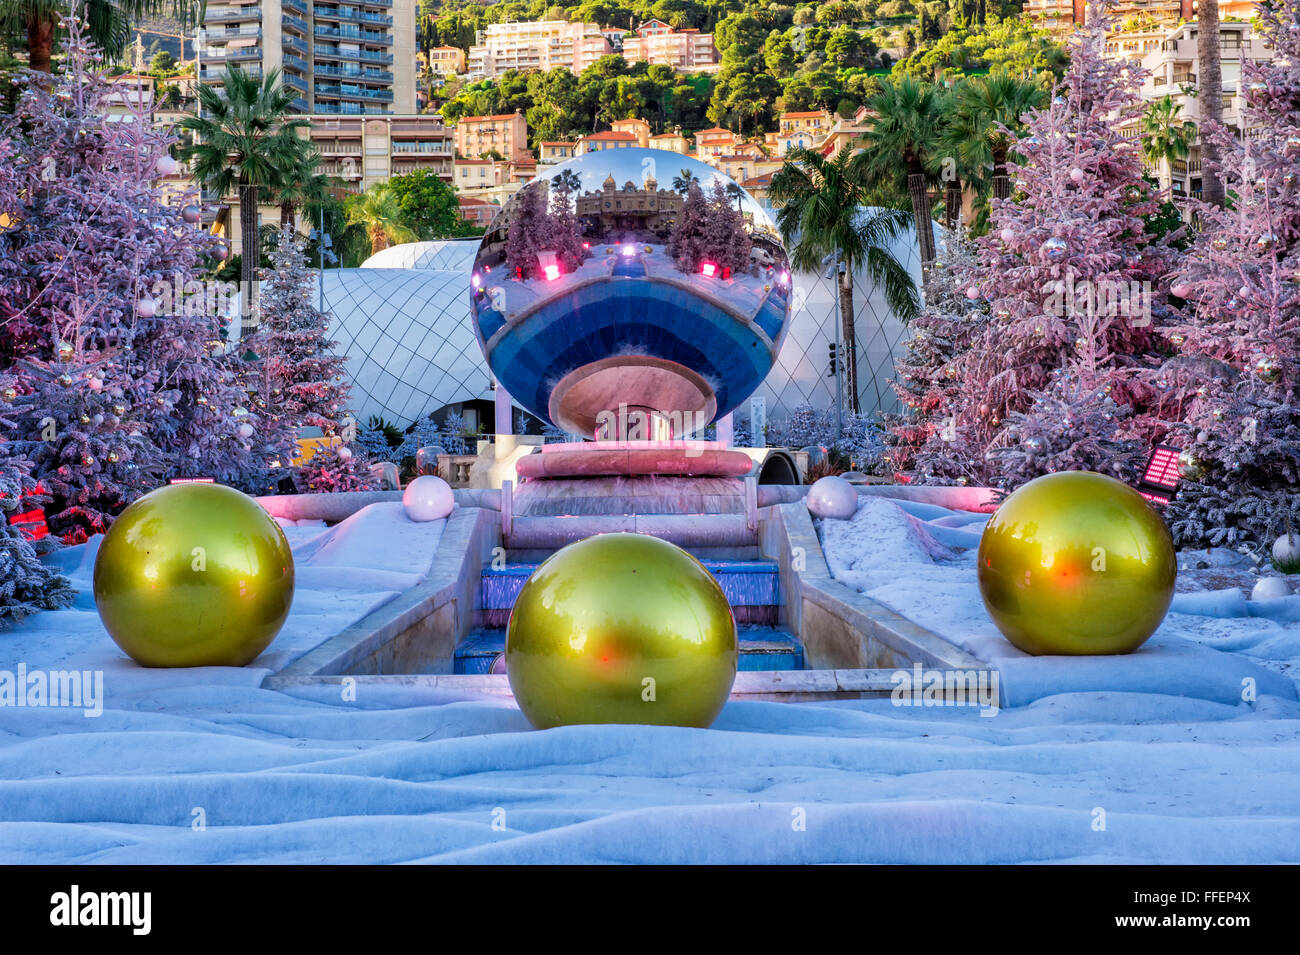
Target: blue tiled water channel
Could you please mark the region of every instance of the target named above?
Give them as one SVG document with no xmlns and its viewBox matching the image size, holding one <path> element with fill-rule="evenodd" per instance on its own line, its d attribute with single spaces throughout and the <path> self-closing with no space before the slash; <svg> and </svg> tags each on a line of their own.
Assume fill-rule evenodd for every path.
<svg viewBox="0 0 1300 955">
<path fill-rule="evenodd" d="M 778 626 L 780 600 L 779 572 L 775 562 L 759 561 L 703 561 L 705 565 L 718 581 L 736 616 L 740 646 L 739 669 L 743 671 L 805 669 L 803 648 L 794 635 Z M 505 627 L 513 604 L 525 582 L 538 565 L 532 562 L 482 570 L 480 587 L 481 625 L 455 649 L 454 672 L 467 674 L 492 672 L 493 665 L 504 652 Z"/>
</svg>

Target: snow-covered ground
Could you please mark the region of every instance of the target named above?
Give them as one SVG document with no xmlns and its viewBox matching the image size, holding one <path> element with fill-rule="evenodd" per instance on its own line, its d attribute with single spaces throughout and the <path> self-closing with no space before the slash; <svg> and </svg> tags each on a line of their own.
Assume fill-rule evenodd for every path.
<svg viewBox="0 0 1300 955">
<path fill-rule="evenodd" d="M 881 700 L 802 705 L 754 702 L 729 703 L 711 730 L 600 725 L 533 732 L 509 701 L 456 700 L 421 690 L 359 687 L 355 703 L 322 688 L 290 694 L 259 689 L 267 661 L 291 659 L 345 617 L 354 617 L 402 587 L 402 575 L 424 566 L 405 552 L 426 541 L 392 513 L 371 516 L 370 533 L 323 536 L 320 528 L 293 528 L 302 588 L 286 629 L 265 656 L 244 670 L 146 671 L 124 659 L 99 627 L 85 594 L 74 610 L 37 616 L 0 640 L 4 660 L 30 667 L 99 666 L 106 671 L 107 706 L 97 719 L 69 709 L 0 708 L 0 861 L 5 862 L 1023 862 L 1027 861 L 1300 862 L 1300 708 L 1290 682 L 1255 665 L 1295 657 L 1296 625 L 1277 618 L 1173 616 L 1143 653 L 1187 645 L 1211 677 L 1147 667 L 1141 654 L 1109 660 L 1111 683 L 1121 666 L 1141 665 L 1144 680 L 1118 689 L 1078 689 L 1057 667 L 1065 692 L 1040 693 L 1050 673 L 1007 678 L 1035 700 L 985 719 L 975 708 L 901 708 Z M 943 549 L 963 540 L 961 517 L 926 514 L 928 542 L 900 512 L 881 511 L 875 562 L 842 560 L 834 527 L 825 534 L 839 575 L 933 625 L 968 620 L 967 646 L 988 652 L 998 647 L 980 615 L 970 558 Z M 1220 699 L 1223 668 L 1257 670 L 1269 684 L 1251 704 Z M 85 553 L 72 574 L 88 590 L 91 556 Z"/>
</svg>

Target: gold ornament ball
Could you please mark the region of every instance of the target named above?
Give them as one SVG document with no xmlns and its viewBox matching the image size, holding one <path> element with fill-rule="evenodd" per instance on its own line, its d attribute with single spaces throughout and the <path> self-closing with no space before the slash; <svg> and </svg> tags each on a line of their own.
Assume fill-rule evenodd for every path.
<svg viewBox="0 0 1300 955">
<path fill-rule="evenodd" d="M 293 599 L 295 563 L 283 530 L 252 498 L 222 485 L 194 483 L 166 486 L 143 496 L 124 510 L 105 535 L 97 555 L 93 579 L 95 601 L 102 622 L 115 643 L 140 665 L 153 667 L 242 666 L 253 660 L 269 645 L 283 625 Z"/>
<path fill-rule="evenodd" d="M 708 727 L 725 704 L 737 671 L 738 639 L 732 610 L 718 583 L 698 560 L 671 543 L 644 535 L 611 532 L 569 544 L 541 564 L 524 585 L 516 601 L 508 625 L 505 654 L 509 683 L 522 712 L 539 729 L 562 725 L 604 723 L 651 724 Z"/>
<path fill-rule="evenodd" d="M 1071 471 L 1045 475 L 1018 488 L 996 509 L 983 533 L 978 552 L 978 583 L 985 605 L 996 626 L 1013 645 L 1030 654 L 1084 655 L 1126 653 L 1140 646 L 1160 625 L 1172 599 L 1177 568 L 1173 542 L 1162 518 L 1139 493 L 1113 478 L 1090 472 Z"/>
</svg>

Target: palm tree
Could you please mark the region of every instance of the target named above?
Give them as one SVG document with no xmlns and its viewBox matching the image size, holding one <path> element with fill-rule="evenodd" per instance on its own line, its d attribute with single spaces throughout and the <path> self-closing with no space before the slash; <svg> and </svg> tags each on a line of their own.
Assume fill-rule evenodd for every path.
<svg viewBox="0 0 1300 955">
<path fill-rule="evenodd" d="M 362 193 L 350 196 L 345 202 L 345 212 L 347 224 L 361 226 L 369 239 L 372 255 L 395 243 L 415 241 L 416 235 L 410 228 L 401 223 L 401 211 L 388 183 L 378 183 Z"/>
<path fill-rule="evenodd" d="M 941 98 L 935 87 L 910 76 L 882 80 L 881 90 L 867 104 L 871 117 L 869 130 L 865 135 L 866 149 L 853 160 L 862 165 L 867 183 L 886 187 L 909 198 L 912 206 L 922 265 L 927 269 L 935 256 L 935 246 L 927 188 L 938 138 Z M 900 175 L 905 178 L 900 189 Z"/>
<path fill-rule="evenodd" d="M 674 191 L 682 195 L 687 193 L 692 182 L 698 182 L 698 178 L 694 172 L 689 169 L 683 168 L 673 178 L 672 183 L 672 187 Z"/>
<path fill-rule="evenodd" d="M 974 183 L 979 193 L 1006 200 L 1012 194 L 1006 165 L 1017 138 L 1016 133 L 1022 126 L 1022 117 L 1032 109 L 1042 108 L 1047 99 L 1047 91 L 1037 83 L 1001 71 L 982 77 L 967 78 L 954 87 L 949 102 L 948 121 L 941 136 L 941 145 L 969 175 L 977 177 Z"/>
<path fill-rule="evenodd" d="M 866 208 L 870 192 L 862 165 L 855 159 L 853 147 L 848 143 L 831 159 L 812 149 L 792 149 L 783 168 L 774 174 L 767 195 L 777 208 L 777 224 L 789 248 L 793 267 L 820 274 L 829 258 L 836 259 L 841 328 L 845 349 L 845 384 L 852 412 L 859 412 L 853 292 L 853 277 L 860 267 L 884 292 L 887 304 L 905 322 L 919 312 L 919 294 L 907 270 L 890 251 L 891 243 L 906 232 L 912 217 L 900 209 Z"/>
<path fill-rule="evenodd" d="M 1196 124 L 1180 120 L 1181 105 L 1174 102 L 1171 96 L 1167 95 L 1152 102 L 1143 115 L 1140 126 L 1143 159 L 1150 165 L 1155 166 L 1163 179 L 1168 174 L 1167 188 L 1172 192 L 1172 162 L 1188 158 L 1196 133 Z"/>
<path fill-rule="evenodd" d="M 1197 41 L 1199 81 L 1198 86 L 1201 125 L 1222 123 L 1222 84 L 1220 50 L 1220 35 L 1218 0 L 1198 0 L 1197 7 L 1198 36 Z M 1218 149 L 1212 141 L 1204 139 L 1201 144 L 1202 201 L 1222 208 L 1225 203 L 1224 184 L 1217 171 L 1210 167 L 1218 160 Z"/>
<path fill-rule="evenodd" d="M 231 64 L 226 67 L 221 91 L 203 83 L 197 88 L 202 115 L 185 117 L 180 126 L 194 134 L 194 143 L 181 149 L 182 158 L 189 160 L 194 178 L 222 197 L 237 189 L 240 209 L 241 263 L 241 291 L 247 303 L 241 337 L 256 329 L 257 269 L 261 257 L 257 214 L 262 189 L 274 188 L 281 180 L 288 160 L 303 153 L 298 131 L 309 126 L 305 119 L 290 119 L 295 92 L 279 83 L 279 69 L 271 69 L 262 81 Z"/>
<path fill-rule="evenodd" d="M 166 10 L 187 26 L 195 22 L 198 4 L 176 0 L 165 3 L 160 0 L 85 0 L 78 14 L 84 19 L 84 35 L 111 57 L 119 56 L 129 43 L 131 23 L 144 17 Z M 62 18 L 75 11 L 66 0 L 0 0 L 0 31 L 9 34 L 25 34 L 29 68 L 37 72 L 50 73 L 57 28 Z"/>
<path fill-rule="evenodd" d="M 330 182 L 329 178 L 318 173 L 320 154 L 308 140 L 294 138 L 292 150 L 288 150 L 281 156 L 275 180 L 267 186 L 267 199 L 280 207 L 280 227 L 294 224 L 295 212 L 311 207 L 315 207 L 327 199 Z"/>
</svg>

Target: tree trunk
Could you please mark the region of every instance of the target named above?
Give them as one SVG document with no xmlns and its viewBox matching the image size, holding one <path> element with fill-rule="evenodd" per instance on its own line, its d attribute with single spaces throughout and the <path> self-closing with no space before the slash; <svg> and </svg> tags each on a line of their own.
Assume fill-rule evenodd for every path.
<svg viewBox="0 0 1300 955">
<path fill-rule="evenodd" d="M 286 226 L 294 226 L 294 208 L 293 203 L 286 202 L 280 205 L 280 225 L 282 229 Z"/>
<path fill-rule="evenodd" d="M 853 269 L 846 267 L 842 273 L 837 273 L 836 279 L 839 283 L 839 296 L 841 332 L 844 347 L 843 352 L 841 377 L 848 401 L 848 412 L 855 414 L 859 412 L 860 406 L 857 382 L 856 340 L 853 295 Z"/>
<path fill-rule="evenodd" d="M 241 339 L 255 332 L 259 324 L 257 275 L 260 258 L 260 239 L 258 225 L 258 186 L 249 184 L 240 184 L 239 189 L 241 252 L 241 291 L 242 310 Z"/>
<path fill-rule="evenodd" d="M 923 268 L 928 268 L 935 258 L 935 245 L 927 195 L 925 176 L 920 173 L 910 173 L 906 179 L 913 209 L 920 255 Z"/>
<path fill-rule="evenodd" d="M 372 256 L 377 254 L 388 246 L 387 239 L 382 227 L 374 226 L 369 229 Z"/>
<path fill-rule="evenodd" d="M 959 177 L 953 176 L 945 184 L 945 210 L 944 215 L 946 228 L 951 231 L 955 231 L 958 227 L 960 219 L 962 203 L 962 184 Z"/>
<path fill-rule="evenodd" d="M 1202 132 L 1209 123 L 1222 123 L 1222 83 L 1221 72 L 1218 0 L 1198 0 L 1198 96 Z M 1218 161 L 1218 150 L 1201 132 L 1201 159 L 1202 199 L 1207 203 L 1220 207 L 1224 206 L 1225 198 L 1224 184 L 1218 172 L 1210 169 L 1210 163 Z"/>
<path fill-rule="evenodd" d="M 1011 195 L 1011 185 L 1006 166 L 1008 151 L 1005 147 L 994 149 L 993 157 L 992 195 L 994 199 L 1008 199 Z"/>
<path fill-rule="evenodd" d="M 52 72 L 51 60 L 55 27 L 55 20 L 48 18 L 42 18 L 27 22 L 27 33 L 28 65 L 34 71 L 48 74 Z"/>
</svg>

